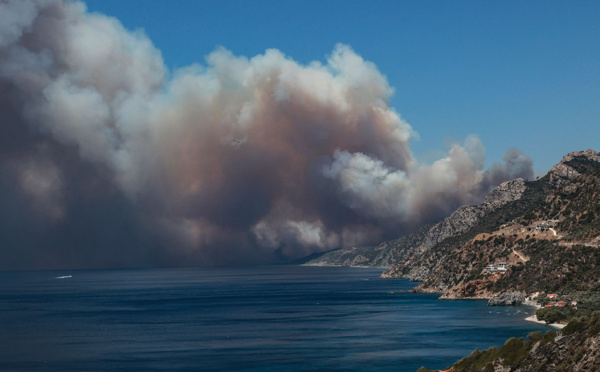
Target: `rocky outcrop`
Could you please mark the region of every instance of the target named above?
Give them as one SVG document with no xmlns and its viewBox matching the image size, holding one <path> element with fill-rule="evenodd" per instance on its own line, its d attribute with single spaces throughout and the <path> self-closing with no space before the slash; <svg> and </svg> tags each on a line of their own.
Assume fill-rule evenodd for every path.
<svg viewBox="0 0 600 372">
<path fill-rule="evenodd" d="M 573 179 L 596 168 L 600 162 L 600 153 L 599 153 L 591 149 L 583 151 L 577 151 L 569 153 L 563 157 L 561 161 L 550 169 L 545 177 L 554 188 L 558 188 L 564 185 Z"/>
<path fill-rule="evenodd" d="M 502 182 L 499 186 L 494 189 L 486 196 L 485 203 L 494 204 L 498 204 L 502 205 L 513 201 L 521 199 L 526 189 L 526 184 L 523 178 L 518 178 L 511 181 Z"/>
<path fill-rule="evenodd" d="M 459 208 L 448 217 L 439 223 L 435 225 L 430 229 L 425 238 L 422 245 L 425 249 L 429 249 L 445 239 L 463 231 L 474 224 L 486 211 L 491 206 L 487 204 L 477 206 L 463 206 Z"/>
<path fill-rule="evenodd" d="M 497 296 L 491 298 L 488 302 L 488 306 L 511 306 L 522 305 L 524 301 L 524 295 L 518 292 L 510 292 L 508 293 L 504 293 Z"/>
</svg>

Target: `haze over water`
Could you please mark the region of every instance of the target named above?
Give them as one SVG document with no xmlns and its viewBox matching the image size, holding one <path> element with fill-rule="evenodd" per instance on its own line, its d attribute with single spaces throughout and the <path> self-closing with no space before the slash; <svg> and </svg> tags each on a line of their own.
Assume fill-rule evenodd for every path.
<svg viewBox="0 0 600 372">
<path fill-rule="evenodd" d="M 56 272 L 0 272 L 0 369 L 15 371 L 45 370 L 54 371 L 102 371 L 113 370 L 146 371 L 200 370 L 207 371 L 314 371 L 318 370 L 341 371 L 416 371 L 419 367 L 442 368 L 471 353 L 474 349 L 503 344 L 507 338 L 526 336 L 528 332 L 549 328 L 524 321 L 528 307 L 487 307 L 485 301 L 437 301 L 435 295 L 393 294 L 388 292 L 409 289 L 415 284 L 405 280 L 379 280 L 380 269 L 365 269 L 281 266 L 246 268 L 117 270 Z"/>
</svg>

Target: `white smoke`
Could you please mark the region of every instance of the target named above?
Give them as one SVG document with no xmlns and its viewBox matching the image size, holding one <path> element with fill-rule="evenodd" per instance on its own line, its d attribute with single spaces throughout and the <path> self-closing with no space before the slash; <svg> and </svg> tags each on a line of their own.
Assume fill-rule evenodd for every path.
<svg viewBox="0 0 600 372">
<path fill-rule="evenodd" d="M 388 103 L 394 91 L 373 63 L 364 60 L 347 45 L 337 45 L 325 64 L 316 61 L 303 66 L 274 48 L 248 60 L 220 47 L 206 57 L 206 65 L 196 65 L 174 71 L 170 80 L 159 51 L 142 32 L 129 32 L 116 19 L 88 12 L 80 1 L 0 1 L 0 98 L 25 150 L 42 141 L 52 148 L 41 163 L 38 155 L 6 148 L 5 156 L 28 158 L 19 172 L 23 190 L 55 210 L 52 217 L 69 219 L 70 207 L 86 204 L 87 187 L 100 194 L 99 181 L 107 191 L 124 194 L 130 217 L 161 241 L 160 257 L 171 256 L 191 262 L 208 263 L 239 262 L 253 256 L 265 261 L 274 255 L 296 256 L 314 251 L 353 244 L 372 243 L 445 216 L 460 204 L 480 202 L 489 188 L 505 180 L 532 175 L 531 160 L 517 150 L 509 150 L 502 163 L 484 171 L 485 149 L 477 137 L 471 135 L 464 143 L 452 145 L 446 156 L 431 164 L 419 164 L 412 156 L 409 141 L 416 133 Z M 91 170 L 89 174 L 72 173 L 81 166 Z M 31 186 L 34 179 L 45 179 L 40 187 Z M 79 189 L 65 197 L 75 183 Z M 46 164 L 44 173 L 38 164 Z M 101 182 L 93 174 L 102 174 Z"/>
</svg>

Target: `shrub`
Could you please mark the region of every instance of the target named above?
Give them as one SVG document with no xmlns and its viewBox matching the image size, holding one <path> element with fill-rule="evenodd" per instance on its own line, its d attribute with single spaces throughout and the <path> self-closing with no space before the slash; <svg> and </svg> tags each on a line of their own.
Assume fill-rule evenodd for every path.
<svg viewBox="0 0 600 372">
<path fill-rule="evenodd" d="M 503 360 L 503 364 L 506 366 L 514 365 L 527 357 L 528 353 L 528 349 L 529 343 L 524 342 L 522 338 L 518 339 L 513 337 L 506 341 L 503 347 L 498 350 L 500 351 L 499 355 Z"/>
<path fill-rule="evenodd" d="M 587 325 L 584 319 L 578 318 L 573 318 L 568 324 L 561 332 L 564 336 L 572 334 L 581 330 Z"/>
<path fill-rule="evenodd" d="M 584 349 L 582 347 L 578 347 L 576 350 L 574 357 L 574 361 L 577 362 L 582 359 L 585 353 Z"/>
<path fill-rule="evenodd" d="M 556 332 L 551 330 L 548 330 L 545 335 L 544 337 L 544 341 L 548 342 L 553 341 L 556 337 Z"/>
<path fill-rule="evenodd" d="M 483 372 L 494 372 L 495 370 L 495 368 L 493 364 L 491 363 L 489 363 L 484 367 Z"/>
<path fill-rule="evenodd" d="M 540 331 L 536 331 L 534 332 L 530 332 L 527 336 L 528 339 L 535 341 L 539 341 L 543 339 L 543 333 Z"/>
</svg>

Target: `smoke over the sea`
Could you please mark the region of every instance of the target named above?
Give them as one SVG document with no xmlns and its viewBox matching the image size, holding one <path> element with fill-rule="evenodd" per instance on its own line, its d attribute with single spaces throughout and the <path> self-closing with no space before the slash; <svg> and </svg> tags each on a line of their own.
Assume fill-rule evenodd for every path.
<svg viewBox="0 0 600 372">
<path fill-rule="evenodd" d="M 160 53 L 143 33 L 127 31 L 116 19 L 87 12 L 83 3 L 54 0 L 0 0 L 0 235 L 1 269 L 56 267 L 122 267 L 157 265 L 207 265 L 269 262 L 342 246 L 371 243 L 408 232 L 422 224 L 440 219 L 462 204 L 480 202 L 491 187 L 507 179 L 532 176 L 532 161 L 517 149 L 508 150 L 502 162 L 485 169 L 485 148 L 475 135 L 451 146 L 444 157 L 431 164 L 420 164 L 414 159 L 408 142 L 415 132 L 388 103 L 394 90 L 374 64 L 364 60 L 348 46 L 337 45 L 324 63 L 301 65 L 274 48 L 250 59 L 221 48 L 209 53 L 205 64 L 167 72 Z"/>
</svg>

